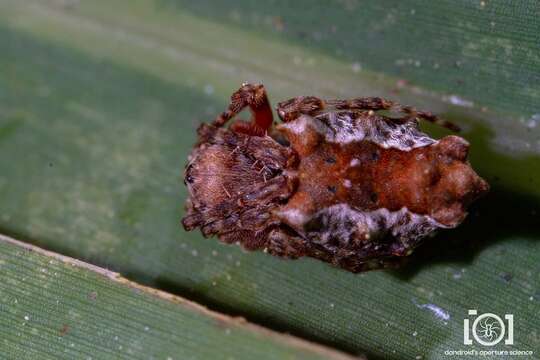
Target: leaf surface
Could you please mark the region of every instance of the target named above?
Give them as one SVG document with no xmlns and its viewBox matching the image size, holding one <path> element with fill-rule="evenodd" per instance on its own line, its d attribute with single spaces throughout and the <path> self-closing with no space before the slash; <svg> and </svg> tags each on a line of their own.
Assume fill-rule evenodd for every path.
<svg viewBox="0 0 540 360">
<path fill-rule="evenodd" d="M 540 102 L 534 80 L 540 69 L 537 57 L 511 52 L 497 68 L 498 51 L 469 52 L 460 71 L 466 82 L 461 88 L 450 80 L 453 58 L 438 70 L 423 65 L 446 58 L 445 46 L 434 46 L 442 32 L 453 45 L 481 30 L 466 28 L 468 22 L 488 23 L 493 15 L 498 25 L 520 17 L 496 1 L 488 3 L 494 13 L 468 12 L 465 2 L 455 2 L 452 14 L 440 5 L 429 8 L 414 7 L 425 20 L 430 10 L 442 17 L 454 16 L 446 22 L 415 21 L 393 2 L 384 2 L 409 30 L 407 41 L 399 42 L 399 32 L 367 27 L 354 32 L 372 45 L 339 46 L 348 51 L 342 56 L 332 45 L 332 29 L 321 29 L 322 42 L 265 31 L 276 27 L 266 6 L 251 8 L 239 0 L 230 10 L 206 11 L 211 5 L 181 6 L 163 1 L 102 1 L 82 2 L 2 0 L 0 10 L 0 231 L 43 247 L 117 271 L 127 278 L 193 299 L 212 308 L 353 353 L 366 353 L 372 358 L 440 358 L 445 351 L 463 349 L 463 321 L 469 309 L 515 316 L 515 345 L 497 348 L 540 351 L 539 319 L 540 299 L 540 138 L 533 117 Z M 284 261 L 261 253 L 247 253 L 194 232 L 185 234 L 179 223 L 186 194 L 181 175 L 199 123 L 210 120 L 224 109 L 231 92 L 244 80 L 265 82 L 273 104 L 292 96 L 313 94 L 328 97 L 382 95 L 441 114 L 465 128 L 462 135 L 471 142 L 471 164 L 492 184 L 492 192 L 475 206 L 466 222 L 458 229 L 442 233 L 419 249 L 408 266 L 400 270 L 353 275 L 313 260 Z M 414 38 L 418 42 L 427 37 L 425 56 L 434 56 L 431 62 L 421 57 L 418 69 L 407 63 L 407 70 L 392 71 L 388 57 L 407 54 Z M 538 19 L 523 18 L 509 34 L 516 38 L 515 45 L 528 54 L 527 45 L 537 34 Z M 352 26 L 347 14 L 328 9 L 329 21 L 340 29 Z M 524 105 L 514 92 L 504 86 L 520 86 L 527 95 Z M 364 56 L 359 46 L 367 46 L 369 61 L 354 60 L 352 56 Z M 380 15 L 382 10 L 373 3 L 363 9 Z M 481 82 L 491 76 L 499 93 Z M 324 9 L 315 7 L 307 18 L 314 20 Z M 430 133 L 441 137 L 443 131 L 426 126 Z M 295 19 L 285 20 L 289 30 L 295 29 Z M 476 55 L 486 63 L 485 67 L 474 61 Z M 357 21 L 368 24 L 364 13 Z M 256 31 L 254 23 L 267 24 Z M 496 30 L 489 36 L 502 37 Z"/>
</svg>

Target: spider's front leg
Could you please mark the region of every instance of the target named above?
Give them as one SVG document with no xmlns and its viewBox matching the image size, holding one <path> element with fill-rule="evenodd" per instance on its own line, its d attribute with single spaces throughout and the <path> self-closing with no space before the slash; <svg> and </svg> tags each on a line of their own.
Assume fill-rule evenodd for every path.
<svg viewBox="0 0 540 360">
<path fill-rule="evenodd" d="M 246 107 L 250 108 L 252 114 L 250 122 L 240 120 L 236 120 L 231 126 L 231 130 L 249 135 L 260 136 L 265 135 L 273 123 L 273 117 L 271 108 L 267 96 L 265 88 L 262 84 L 254 84 L 244 83 L 231 97 L 231 101 L 227 110 L 218 116 L 212 124 L 217 127 L 220 127 L 239 113 Z"/>
<path fill-rule="evenodd" d="M 449 129 L 456 132 L 460 132 L 460 128 L 455 124 L 449 121 L 439 118 L 430 112 L 419 111 L 410 106 L 404 106 L 390 100 L 378 97 L 361 97 L 347 100 L 328 100 L 326 104 L 340 110 L 371 110 L 375 111 L 382 110 L 387 110 L 405 114 L 405 118 L 400 120 L 405 121 L 416 118 L 430 122 Z"/>
<path fill-rule="evenodd" d="M 279 116 L 282 121 L 286 123 L 295 120 L 303 114 L 312 116 L 314 115 L 324 108 L 324 101 L 321 99 L 314 96 L 299 96 L 279 103 L 277 107 L 277 111 Z"/>
</svg>

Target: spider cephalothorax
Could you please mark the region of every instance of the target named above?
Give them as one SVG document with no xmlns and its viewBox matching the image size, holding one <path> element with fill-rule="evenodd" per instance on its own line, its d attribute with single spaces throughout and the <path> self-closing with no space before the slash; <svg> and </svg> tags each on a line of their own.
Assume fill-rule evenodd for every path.
<svg viewBox="0 0 540 360">
<path fill-rule="evenodd" d="M 323 100 L 312 96 L 298 97 L 278 104 L 277 112 L 283 122 L 272 129 L 272 113 L 263 85 L 244 84 L 232 97 L 230 107 L 210 125 L 202 124 L 198 131 L 199 139 L 189 159 L 184 178 L 190 194 L 183 223 L 187 231 L 199 227 L 205 236 L 217 235 L 224 243 L 238 242 L 249 250 L 263 249 L 272 254 L 292 258 L 311 256 L 355 272 L 398 264 L 402 257 L 410 254 L 420 241 L 440 228 L 451 228 L 459 225 L 466 215 L 466 206 L 488 190 L 488 184 L 476 174 L 467 162 L 468 143 L 460 137 L 448 136 L 436 141 L 419 130 L 418 119 L 434 122 L 453 129 L 457 127 L 434 116 L 381 98 L 361 98 L 349 100 Z M 227 129 L 222 126 L 245 107 L 250 107 L 253 119 L 249 122 L 237 120 Z M 378 109 L 402 113 L 403 117 L 391 118 L 377 114 Z"/>
</svg>

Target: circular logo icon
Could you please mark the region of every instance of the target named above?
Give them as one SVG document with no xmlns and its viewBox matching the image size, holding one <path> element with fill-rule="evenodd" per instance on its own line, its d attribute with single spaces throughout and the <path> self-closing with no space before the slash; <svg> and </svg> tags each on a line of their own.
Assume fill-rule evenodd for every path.
<svg viewBox="0 0 540 360">
<path fill-rule="evenodd" d="M 505 325 L 502 319 L 498 315 L 491 313 L 484 313 L 476 318 L 472 326 L 472 333 L 475 340 L 482 345 L 487 346 L 491 346 L 495 345 L 500 342 L 503 338 L 505 334 Z"/>
</svg>

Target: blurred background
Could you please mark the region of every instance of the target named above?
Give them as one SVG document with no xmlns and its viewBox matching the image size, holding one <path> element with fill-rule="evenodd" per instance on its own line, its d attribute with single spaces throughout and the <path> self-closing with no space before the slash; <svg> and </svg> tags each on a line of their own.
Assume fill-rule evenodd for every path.
<svg viewBox="0 0 540 360">
<path fill-rule="evenodd" d="M 515 345 L 504 347 L 540 352 L 540 8 L 537 1 L 390 1 L 252 1 L 112 0 L 0 0 L 0 232 L 49 249 L 120 272 L 129 279 L 192 299 L 208 307 L 348 352 L 381 359 L 442 358 L 445 350 L 463 349 L 463 322 L 468 309 L 515 316 Z M 462 227 L 430 239 L 403 269 L 354 275 L 310 259 L 286 261 L 260 253 L 249 253 L 194 233 L 185 233 L 180 225 L 186 192 L 182 182 L 183 167 L 195 139 L 195 127 L 224 110 L 233 91 L 244 81 L 265 83 L 272 104 L 297 95 L 313 95 L 330 98 L 382 96 L 435 113 L 463 127 L 461 135 L 471 142 L 470 158 L 474 168 L 493 185 L 489 196 L 479 201 Z M 425 124 L 424 129 L 435 137 L 450 132 Z"/>
</svg>

